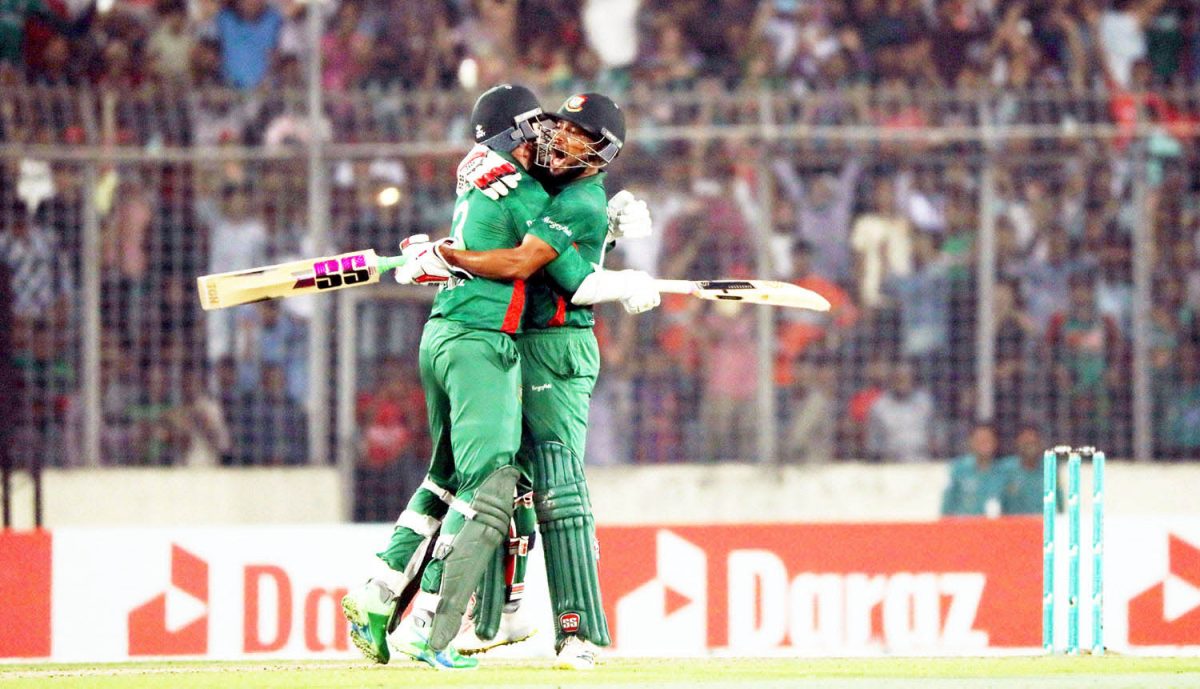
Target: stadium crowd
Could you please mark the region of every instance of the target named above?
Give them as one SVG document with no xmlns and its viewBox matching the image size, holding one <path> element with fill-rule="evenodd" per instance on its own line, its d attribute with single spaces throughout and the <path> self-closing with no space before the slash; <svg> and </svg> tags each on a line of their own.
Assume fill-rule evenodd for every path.
<svg viewBox="0 0 1200 689">
<path fill-rule="evenodd" d="M 193 277 L 314 254 L 307 231 L 307 171 L 302 157 L 242 155 L 323 135 L 336 143 L 459 140 L 473 85 L 516 79 L 548 95 L 595 87 L 622 98 L 638 135 L 612 169 L 609 192 L 626 186 L 650 202 L 657 235 L 619 248 L 610 260 L 668 277 L 759 277 L 763 270 L 825 293 L 836 306 L 830 316 L 775 310 L 773 383 L 783 462 L 943 460 L 967 450 L 977 421 L 980 228 L 994 222 L 994 430 L 1002 454 L 1014 453 L 1032 424 L 1047 438 L 1099 445 L 1118 458 L 1132 452 L 1134 231 L 1144 218 L 1152 236 L 1150 338 L 1155 458 L 1200 458 L 1200 165 L 1192 90 L 1200 73 L 1200 11 L 1192 3 L 969 0 L 901 0 L 721 2 L 492 0 L 423 3 L 343 2 L 331 10 L 321 42 L 328 131 L 310 132 L 303 108 L 303 4 L 116 1 L 111 9 L 70 11 L 58 0 L 19 4 L 0 21 L 0 85 L 0 143 L 117 144 L 141 147 L 146 160 L 101 165 L 90 201 L 83 164 L 0 155 L 0 257 L 14 290 L 0 311 L 11 321 L 21 451 L 41 451 L 47 464 L 78 464 L 82 230 L 89 204 L 100 217 L 103 457 L 114 464 L 294 464 L 306 462 L 308 315 L 321 304 L 295 299 L 203 315 L 193 301 Z M 604 369 L 597 388 L 588 462 L 605 463 L 749 460 L 755 458 L 760 368 L 753 353 L 758 311 L 665 296 L 662 308 L 636 318 L 604 306 L 598 319 Z M 363 481 L 418 480 L 429 447 L 413 356 L 424 305 L 369 300 L 360 307 L 361 351 L 360 382 L 356 412 Z M 359 153 L 331 162 L 331 230 L 336 248 L 390 251 L 400 236 L 448 231 L 456 154 L 377 158 Z M 744 136 L 696 140 L 653 135 L 662 127 L 758 124 L 765 117 L 818 125 L 869 125 L 884 133 L 984 122 L 1084 126 L 1156 122 L 1140 167 L 1128 137 L 1020 138 L 991 158 L 979 141 L 812 138 L 763 144 Z M 154 152 L 167 145 L 229 146 L 222 163 L 160 162 Z M 769 102 L 746 95 L 761 86 L 783 96 Z"/>
<path fill-rule="evenodd" d="M 841 88 L 860 83 L 950 88 L 986 85 L 1014 88 L 1044 85 L 1082 89 L 1104 78 L 1126 89 L 1145 79 L 1158 84 L 1194 83 L 1200 73 L 1200 9 L 1185 0 L 588 0 L 441 0 L 417 3 L 382 0 L 341 0 L 330 5 L 319 47 L 323 58 L 322 85 L 339 91 L 372 85 L 432 89 L 455 88 L 466 68 L 480 84 L 515 79 L 543 91 L 570 92 L 586 85 L 613 91 L 634 87 L 685 89 L 712 78 L 726 88 L 767 85 L 801 91 Z M 7 4 L 0 26 L 0 67 L 32 83 L 53 85 L 90 83 L 122 88 L 150 82 L 183 83 L 193 87 L 221 84 L 241 89 L 293 85 L 295 68 L 310 50 L 304 19 L 306 4 L 295 0 L 125 0 L 94 4 L 64 0 L 15 0 Z M 1148 73 L 1134 73 L 1143 60 Z"/>
</svg>

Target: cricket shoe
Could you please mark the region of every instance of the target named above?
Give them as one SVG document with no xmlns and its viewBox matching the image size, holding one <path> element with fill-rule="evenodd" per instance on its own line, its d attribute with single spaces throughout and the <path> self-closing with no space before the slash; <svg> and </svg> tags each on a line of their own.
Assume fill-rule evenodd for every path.
<svg viewBox="0 0 1200 689">
<path fill-rule="evenodd" d="M 596 664 L 596 652 L 593 645 L 575 635 L 567 636 L 567 638 L 558 652 L 554 667 L 558 669 L 585 670 L 593 670 Z"/>
<path fill-rule="evenodd" d="M 387 640 L 387 626 L 395 604 L 391 591 L 381 582 L 372 578 L 363 586 L 347 594 L 342 600 L 342 608 L 344 615 L 350 624 L 350 639 L 366 658 L 376 663 L 385 664 L 389 662 L 390 656 Z"/>
<path fill-rule="evenodd" d="M 528 620 L 526 615 L 519 609 L 511 613 L 502 613 L 499 628 L 495 637 L 489 640 L 483 639 L 476 634 L 473 622 L 466 625 L 452 644 L 462 655 L 469 656 L 483 653 L 492 649 L 525 641 L 537 633 L 536 627 Z"/>
<path fill-rule="evenodd" d="M 439 670 L 464 670 L 475 669 L 479 663 L 478 659 L 462 656 L 452 645 L 441 651 L 435 651 L 429 646 L 427 637 L 414 625 L 410 614 L 388 638 L 388 645 L 392 653 L 400 654 Z"/>
</svg>

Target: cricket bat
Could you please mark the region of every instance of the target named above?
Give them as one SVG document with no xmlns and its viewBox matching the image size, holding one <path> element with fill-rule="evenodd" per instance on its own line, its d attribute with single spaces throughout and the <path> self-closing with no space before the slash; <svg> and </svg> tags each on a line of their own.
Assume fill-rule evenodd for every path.
<svg viewBox="0 0 1200 689">
<path fill-rule="evenodd" d="M 661 293 L 686 294 L 702 299 L 736 301 L 774 306 L 798 308 L 816 311 L 830 311 L 831 303 L 817 292 L 787 282 L 763 280 L 704 280 L 696 281 L 655 279 L 655 284 Z"/>
<path fill-rule="evenodd" d="M 378 256 L 374 250 L 367 250 L 302 260 L 263 267 L 202 276 L 197 278 L 198 293 L 203 310 L 212 310 L 277 298 L 324 292 L 350 287 L 377 283 L 385 272 L 403 265 L 407 259 L 401 256 Z"/>
<path fill-rule="evenodd" d="M 375 251 L 367 250 L 303 260 L 270 266 L 197 277 L 198 293 L 203 309 L 212 310 L 277 298 L 322 292 L 377 283 L 385 272 L 403 265 L 406 259 L 401 256 L 378 256 Z M 826 312 L 831 308 L 830 303 L 818 293 L 790 283 L 764 280 L 660 280 L 654 282 L 660 292 L 690 295 L 701 299 L 737 301 Z"/>
</svg>

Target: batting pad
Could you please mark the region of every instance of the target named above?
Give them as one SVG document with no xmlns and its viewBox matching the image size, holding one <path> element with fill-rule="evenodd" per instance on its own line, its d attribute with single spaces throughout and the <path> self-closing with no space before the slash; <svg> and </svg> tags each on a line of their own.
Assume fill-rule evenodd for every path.
<svg viewBox="0 0 1200 689">
<path fill-rule="evenodd" d="M 574 634 L 599 646 L 609 646 L 611 641 L 602 603 L 598 573 L 598 545 L 582 459 L 561 443 L 547 442 L 534 446 L 533 457 L 535 506 L 542 536 L 549 588 L 555 618 L 556 648 L 560 648 L 567 635 Z"/>
<path fill-rule="evenodd" d="M 510 535 L 507 543 L 497 549 L 496 556 L 490 561 L 476 592 L 476 601 L 473 617 L 476 635 L 483 640 L 493 640 L 498 632 L 502 614 L 507 604 L 512 604 L 514 611 L 523 597 L 525 578 L 529 551 L 533 545 L 536 528 L 536 515 L 533 508 L 533 496 L 527 485 L 523 487 L 519 484 L 518 491 L 525 491 L 515 499 Z"/>
<path fill-rule="evenodd" d="M 506 589 L 506 560 L 507 544 L 503 543 L 494 551 L 475 593 L 476 599 L 473 616 L 475 632 L 480 639 L 492 640 L 498 632 L 505 601 Z"/>
<path fill-rule="evenodd" d="M 496 470 L 481 482 L 469 506 L 462 512 L 467 519 L 458 533 L 449 538 L 444 533 L 435 549 L 434 558 L 444 561 L 439 590 L 440 600 L 429 632 L 429 646 L 436 650 L 445 649 L 457 634 L 470 597 L 500 545 L 507 535 L 513 507 L 513 496 L 519 472 L 514 466 L 506 466 Z"/>
</svg>

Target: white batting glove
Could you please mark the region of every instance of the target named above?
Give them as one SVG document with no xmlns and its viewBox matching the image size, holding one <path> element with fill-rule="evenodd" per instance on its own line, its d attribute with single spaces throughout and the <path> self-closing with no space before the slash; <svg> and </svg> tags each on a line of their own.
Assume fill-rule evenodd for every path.
<svg viewBox="0 0 1200 689">
<path fill-rule="evenodd" d="M 648 274 L 642 271 L 632 271 L 622 271 L 630 273 L 627 288 L 627 295 L 619 300 L 626 312 L 630 314 L 639 314 L 650 310 L 660 305 L 661 301 L 660 293 L 655 286 L 653 278 Z"/>
<path fill-rule="evenodd" d="M 401 254 L 409 260 L 394 272 L 394 278 L 400 284 L 443 285 L 451 278 L 470 279 L 472 275 L 448 264 L 440 252 L 441 246 L 453 246 L 455 240 L 447 238 L 430 242 L 427 235 L 419 234 L 408 237 L 400 243 Z"/>
<path fill-rule="evenodd" d="M 652 223 L 649 211 L 645 201 L 638 199 L 630 192 L 626 190 L 621 190 L 609 200 L 607 205 L 608 227 L 608 233 L 607 242 L 620 238 L 638 239 L 650 236 L 652 232 Z"/>
<path fill-rule="evenodd" d="M 641 313 L 656 307 L 660 302 L 660 295 L 651 276 L 643 271 L 631 270 L 610 271 L 601 269 L 587 276 L 577 289 L 571 300 L 575 305 L 589 305 L 615 301 L 620 302 L 627 312 L 631 314 Z"/>
<path fill-rule="evenodd" d="M 457 168 L 456 194 L 460 196 L 473 188 L 478 189 L 492 200 L 498 200 L 509 193 L 509 189 L 515 189 L 522 177 L 515 165 L 481 144 L 476 144 L 460 162 Z"/>
</svg>

